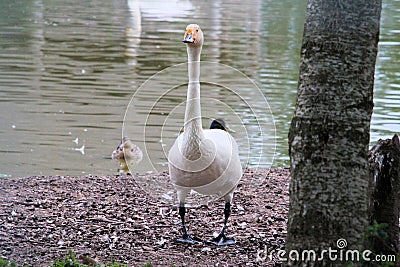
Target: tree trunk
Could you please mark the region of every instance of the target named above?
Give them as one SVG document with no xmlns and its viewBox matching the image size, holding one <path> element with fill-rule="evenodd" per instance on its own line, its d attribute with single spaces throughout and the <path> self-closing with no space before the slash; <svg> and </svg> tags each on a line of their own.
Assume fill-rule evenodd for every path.
<svg viewBox="0 0 400 267">
<path fill-rule="evenodd" d="M 309 0 L 308 5 L 302 45 L 300 71 L 296 108 L 289 132 L 289 149 L 291 166 L 290 205 L 286 246 L 286 256 L 293 249 L 300 253 L 304 250 L 313 250 L 319 255 L 323 250 L 338 249 L 336 241 L 344 238 L 347 242 L 345 249 L 362 249 L 362 239 L 368 223 L 368 186 L 369 176 L 367 155 L 368 151 L 370 122 L 373 106 L 373 94 L 374 72 L 379 34 L 379 26 L 381 7 L 381 0 Z M 290 261 L 296 266 L 303 264 L 311 266 L 347 265 L 344 260 L 334 263 L 333 259 L 325 255 L 322 259 L 317 261 L 302 259 Z"/>
<path fill-rule="evenodd" d="M 374 235 L 369 236 L 371 243 L 371 249 L 375 254 L 389 255 L 399 253 L 399 219 L 400 197 L 400 141 L 398 136 L 394 135 L 393 139 L 379 140 L 375 146 L 370 150 L 369 155 L 371 182 L 370 224 L 373 225 L 375 222 L 379 224 L 388 224 L 383 230 L 385 235 L 380 234 L 379 232 Z"/>
</svg>

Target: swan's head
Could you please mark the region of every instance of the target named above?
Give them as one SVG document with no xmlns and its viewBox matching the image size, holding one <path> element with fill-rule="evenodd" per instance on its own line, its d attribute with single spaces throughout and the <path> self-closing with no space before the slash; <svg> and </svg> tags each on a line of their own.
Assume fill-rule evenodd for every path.
<svg viewBox="0 0 400 267">
<path fill-rule="evenodd" d="M 201 46 L 203 43 L 203 33 L 200 27 L 196 24 L 189 24 L 186 28 L 183 41 L 185 43 L 188 45 L 193 46 Z"/>
</svg>

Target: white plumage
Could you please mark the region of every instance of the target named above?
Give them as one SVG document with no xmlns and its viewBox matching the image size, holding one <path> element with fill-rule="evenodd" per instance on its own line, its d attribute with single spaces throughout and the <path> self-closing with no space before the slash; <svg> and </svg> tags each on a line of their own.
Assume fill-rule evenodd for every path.
<svg viewBox="0 0 400 267">
<path fill-rule="evenodd" d="M 172 182 L 176 188 L 179 202 L 179 211 L 182 221 L 183 237 L 177 240 L 184 243 L 194 243 L 198 241 L 192 238 L 187 232 L 184 218 L 185 214 L 185 200 L 190 190 L 206 195 L 216 195 L 223 196 L 225 200 L 225 219 L 224 226 L 219 236 L 208 241 L 216 245 L 227 245 L 236 243 L 233 239 L 226 237 L 225 232 L 227 221 L 231 211 L 231 203 L 233 196 L 233 192 L 242 175 L 242 170 L 240 162 L 237 144 L 231 135 L 226 131 L 224 131 L 225 123 L 221 120 L 224 126 L 219 128 L 203 130 L 201 119 L 200 94 L 200 57 L 203 41 L 203 34 L 199 26 L 195 24 L 191 24 L 187 26 L 183 42 L 187 43 L 189 81 L 185 114 L 184 128 L 184 132 L 180 134 L 169 152 L 168 156 L 170 176 Z"/>
</svg>

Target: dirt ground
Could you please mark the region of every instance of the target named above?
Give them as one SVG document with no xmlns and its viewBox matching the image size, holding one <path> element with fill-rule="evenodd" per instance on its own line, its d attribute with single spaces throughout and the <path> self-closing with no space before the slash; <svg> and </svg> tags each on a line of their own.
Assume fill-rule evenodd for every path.
<svg viewBox="0 0 400 267">
<path fill-rule="evenodd" d="M 285 243 L 289 195 L 288 191 L 289 175 L 288 169 L 279 168 L 275 169 L 247 169 L 235 193 L 232 214 L 229 221 L 228 235 L 235 237 L 237 244 L 224 247 L 203 244 L 195 245 L 185 245 L 175 242 L 181 235 L 180 219 L 174 201 L 162 202 L 145 191 L 139 186 L 138 179 L 167 178 L 167 173 L 150 174 L 129 176 L 91 176 L 73 177 L 63 176 L 15 178 L 1 179 L 0 184 L 0 256 L 16 262 L 20 265 L 47 266 L 56 259 L 65 256 L 69 250 L 75 251 L 82 263 L 88 263 L 87 258 L 100 263 L 114 261 L 132 266 L 141 266 L 150 263 L 155 266 L 281 266 L 266 255 L 265 251 L 276 251 L 284 247 Z M 187 226 L 192 235 L 202 239 L 207 239 L 220 230 L 223 222 L 223 199 L 187 209 Z"/>
</svg>

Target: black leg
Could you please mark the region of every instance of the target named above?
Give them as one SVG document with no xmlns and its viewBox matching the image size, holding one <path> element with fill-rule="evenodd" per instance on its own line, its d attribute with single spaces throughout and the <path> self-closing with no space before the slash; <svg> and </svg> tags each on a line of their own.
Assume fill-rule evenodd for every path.
<svg viewBox="0 0 400 267">
<path fill-rule="evenodd" d="M 185 217 L 186 209 L 184 206 L 180 206 L 179 209 L 179 214 L 181 219 L 183 236 L 177 240 L 179 243 L 192 244 L 198 244 L 202 243 L 199 239 L 195 238 L 192 238 L 188 233 L 185 222 Z"/>
<path fill-rule="evenodd" d="M 181 220 L 182 230 L 183 234 L 183 238 L 187 238 L 188 236 L 188 234 L 185 222 L 185 218 L 186 208 L 184 207 L 179 207 L 179 213 Z"/>
<path fill-rule="evenodd" d="M 231 204 L 228 202 L 225 203 L 224 214 L 224 224 L 222 229 L 219 235 L 216 237 L 206 241 L 207 244 L 213 244 L 218 246 L 231 245 L 236 243 L 235 239 L 230 237 L 227 237 L 225 233 L 227 227 L 227 223 L 230 215 L 231 213 Z"/>
<path fill-rule="evenodd" d="M 231 214 L 231 205 L 228 201 L 226 204 L 225 202 L 224 215 L 224 224 L 223 231 L 225 231 L 229 217 Z"/>
</svg>

